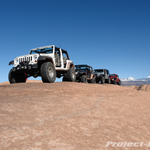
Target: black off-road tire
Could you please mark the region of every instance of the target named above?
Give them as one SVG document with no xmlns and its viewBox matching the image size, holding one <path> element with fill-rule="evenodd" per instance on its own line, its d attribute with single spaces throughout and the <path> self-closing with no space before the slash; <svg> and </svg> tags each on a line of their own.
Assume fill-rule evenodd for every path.
<svg viewBox="0 0 150 150">
<path fill-rule="evenodd" d="M 119 80 L 120 81 L 116 84 L 121 85 L 121 81 Z"/>
<path fill-rule="evenodd" d="M 106 81 L 106 83 L 111 84 L 111 81 L 110 76 Z"/>
<path fill-rule="evenodd" d="M 42 81 L 45 83 L 53 83 L 55 81 L 56 77 L 56 71 L 53 64 L 50 62 L 44 62 L 41 66 L 40 72 L 41 74 Z"/>
<path fill-rule="evenodd" d="M 12 68 L 9 73 L 9 76 L 8 76 L 10 84 L 17 83 L 25 83 L 26 81 L 26 77 L 24 73 L 21 73 L 17 74 L 14 72 L 13 72 Z"/>
<path fill-rule="evenodd" d="M 16 76 L 17 75 L 13 72 L 12 68 L 9 72 L 9 73 L 8 77 L 10 84 L 17 83 Z"/>
<path fill-rule="evenodd" d="M 101 78 L 101 84 L 104 84 L 105 83 L 105 79 L 103 75 Z"/>
<path fill-rule="evenodd" d="M 114 83 L 116 86 L 117 82 L 116 79 L 114 79 Z"/>
<path fill-rule="evenodd" d="M 87 83 L 87 76 L 86 75 L 82 75 L 81 78 L 81 82 L 83 83 Z"/>
<path fill-rule="evenodd" d="M 94 78 L 92 78 L 89 83 L 91 83 L 95 84 L 96 83 L 96 79 Z"/>
<path fill-rule="evenodd" d="M 75 68 L 73 67 L 72 67 L 68 70 L 67 75 L 67 81 L 75 82 L 76 80 Z"/>
</svg>

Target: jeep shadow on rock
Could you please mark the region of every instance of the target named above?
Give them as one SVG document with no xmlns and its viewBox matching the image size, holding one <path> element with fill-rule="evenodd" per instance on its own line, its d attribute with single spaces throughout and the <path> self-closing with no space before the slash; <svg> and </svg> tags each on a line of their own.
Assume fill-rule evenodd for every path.
<svg viewBox="0 0 150 150">
<path fill-rule="evenodd" d="M 109 70 L 105 69 L 96 69 L 94 70 L 94 74 L 96 77 L 96 83 L 102 82 L 100 83 L 102 84 L 106 83 L 110 84 L 111 82 L 111 80 L 109 76 Z"/>
<path fill-rule="evenodd" d="M 91 66 L 85 65 L 75 65 L 76 77 L 76 81 L 84 83 L 96 83 L 95 75 L 93 73 L 93 68 Z"/>
<path fill-rule="evenodd" d="M 14 83 L 18 83 L 22 82 L 25 83 L 27 78 L 31 77 L 32 76 L 36 78 L 36 77 L 41 76 L 43 82 L 46 83 L 53 83 L 57 77 L 59 78 L 63 76 L 64 77 L 69 81 L 75 82 L 76 81 L 75 68 L 73 61 L 71 61 L 68 55 L 67 51 L 60 48 L 56 47 L 53 45 L 49 46 L 47 46 L 35 48 L 30 51 L 29 55 L 25 55 L 23 56 L 17 57 L 12 61 L 8 64 L 10 65 L 13 64 L 14 66 L 10 71 L 8 76 L 10 84 Z"/>
</svg>

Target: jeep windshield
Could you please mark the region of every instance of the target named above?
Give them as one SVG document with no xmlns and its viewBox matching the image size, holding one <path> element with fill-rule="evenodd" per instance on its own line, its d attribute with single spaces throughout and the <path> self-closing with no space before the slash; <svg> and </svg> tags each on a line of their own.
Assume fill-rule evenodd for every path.
<svg viewBox="0 0 150 150">
<path fill-rule="evenodd" d="M 86 70 L 87 68 L 87 66 L 75 66 L 75 69 L 78 70 Z"/>
<path fill-rule="evenodd" d="M 101 70 L 94 70 L 95 73 L 103 73 L 105 71 Z"/>
<path fill-rule="evenodd" d="M 110 76 L 117 76 L 114 74 L 110 74 Z"/>
<path fill-rule="evenodd" d="M 44 53 L 49 54 L 49 53 L 53 53 L 53 47 L 49 47 L 51 48 L 45 48 L 41 49 L 31 50 L 30 54 Z"/>
</svg>

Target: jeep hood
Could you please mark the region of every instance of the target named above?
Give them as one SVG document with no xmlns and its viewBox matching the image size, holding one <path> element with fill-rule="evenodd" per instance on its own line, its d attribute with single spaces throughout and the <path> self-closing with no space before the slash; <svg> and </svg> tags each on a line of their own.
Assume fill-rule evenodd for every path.
<svg viewBox="0 0 150 150">
<path fill-rule="evenodd" d="M 96 73 L 92 73 L 98 76 L 102 74 L 103 74 L 105 73 L 95 72 Z"/>
</svg>

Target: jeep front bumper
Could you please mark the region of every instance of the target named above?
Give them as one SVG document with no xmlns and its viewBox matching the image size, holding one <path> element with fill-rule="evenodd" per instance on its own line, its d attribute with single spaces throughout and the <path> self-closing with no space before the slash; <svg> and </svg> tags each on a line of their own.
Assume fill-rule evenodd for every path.
<svg viewBox="0 0 150 150">
<path fill-rule="evenodd" d="M 34 71 L 38 69 L 38 65 L 36 64 L 33 65 L 29 64 L 22 64 L 24 65 L 19 64 L 18 66 L 12 68 L 13 71 L 16 72 L 30 72 Z"/>
</svg>

